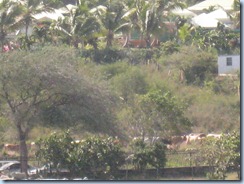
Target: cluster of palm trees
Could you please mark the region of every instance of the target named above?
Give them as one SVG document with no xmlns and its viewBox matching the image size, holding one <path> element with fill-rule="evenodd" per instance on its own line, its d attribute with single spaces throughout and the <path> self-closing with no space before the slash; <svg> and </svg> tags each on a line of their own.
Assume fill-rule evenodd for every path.
<svg viewBox="0 0 244 184">
<path fill-rule="evenodd" d="M 126 0 L 122 1 L 116 0 L 94 0 L 90 1 L 86 0 L 77 0 L 76 5 L 78 6 L 68 7 L 63 4 L 62 0 L 2 0 L 0 3 L 0 39 L 2 46 L 8 42 L 8 35 L 21 28 L 25 30 L 25 34 L 22 34 L 21 45 L 28 50 L 33 42 L 46 42 L 57 43 L 57 41 L 78 47 L 79 44 L 83 46 L 88 42 L 95 48 L 97 48 L 96 38 L 106 38 L 106 47 L 112 47 L 114 36 L 116 32 L 122 33 L 126 37 L 133 31 L 137 31 L 140 35 L 140 39 L 146 40 L 148 46 L 150 46 L 150 41 L 153 37 L 157 37 L 163 31 L 164 23 L 167 19 L 167 13 L 172 9 L 178 7 L 183 8 L 185 4 L 178 0 L 152 0 L 148 1 L 142 0 Z M 64 13 L 64 18 L 56 21 L 46 22 L 40 26 L 35 26 L 33 25 L 38 25 L 34 15 L 43 12 L 49 12 L 62 7 L 67 10 L 65 15 Z M 34 31 L 31 36 L 28 33 L 29 26 L 34 26 Z"/>
<path fill-rule="evenodd" d="M 145 41 L 147 48 L 151 46 L 152 41 L 158 39 L 164 32 L 166 27 L 165 22 L 172 18 L 171 10 L 178 7 L 182 8 L 186 7 L 186 1 L 178 0 L 125 0 L 121 1 L 117 0 L 76 0 L 76 6 L 66 6 L 62 0 L 2 0 L 0 3 L 0 41 L 2 45 L 2 48 L 9 43 L 8 35 L 21 28 L 25 30 L 23 34 L 17 38 L 21 48 L 30 49 L 31 45 L 35 43 L 50 43 L 54 44 L 63 43 L 77 47 L 81 46 L 82 48 L 87 43 L 93 46 L 94 50 L 98 48 L 98 38 L 104 38 L 106 41 L 106 47 L 111 47 L 116 33 L 123 33 L 124 46 L 128 45 L 129 36 L 133 32 L 137 32 L 139 35 L 139 39 Z M 64 18 L 61 18 L 55 21 L 49 21 L 41 22 L 35 19 L 34 15 L 43 12 L 50 12 L 60 8 L 66 9 L 65 10 Z M 28 34 L 28 30 L 30 26 L 34 27 L 31 35 Z M 235 9 L 238 9 L 239 4 L 237 0 L 235 0 Z"/>
</svg>

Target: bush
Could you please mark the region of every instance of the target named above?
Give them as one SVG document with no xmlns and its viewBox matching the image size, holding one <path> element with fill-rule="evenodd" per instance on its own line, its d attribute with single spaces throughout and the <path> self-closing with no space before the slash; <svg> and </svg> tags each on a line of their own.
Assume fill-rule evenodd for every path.
<svg viewBox="0 0 244 184">
<path fill-rule="evenodd" d="M 240 80 L 235 78 L 229 77 L 219 77 L 209 81 L 205 81 L 205 87 L 207 87 L 211 89 L 214 93 L 219 94 L 231 95 L 235 95 L 239 94 L 238 90 L 240 90 Z M 239 89 L 238 87 L 239 85 Z"/>
<path fill-rule="evenodd" d="M 155 58 L 155 57 L 159 57 L 159 50 L 157 49 L 134 49 L 132 48 L 128 49 L 106 48 L 105 49 L 97 50 L 90 49 L 86 50 L 84 50 L 81 52 L 81 56 L 97 63 L 112 63 L 123 60 L 123 61 L 127 61 L 131 64 L 145 64 L 149 61 Z"/>
<path fill-rule="evenodd" d="M 207 172 L 207 177 L 212 180 L 224 180 L 227 176 L 227 171 L 231 168 L 238 172 L 237 173 L 240 180 L 240 162 L 241 164 L 240 155 L 240 135 L 238 132 L 234 131 L 228 134 L 224 134 L 219 138 L 206 138 L 203 143 L 201 147 L 197 157 L 195 157 L 204 161 L 206 165 L 208 165 L 210 169 L 208 173 Z"/>
<path fill-rule="evenodd" d="M 154 144 L 149 145 L 145 143 L 142 139 L 139 139 L 132 142 L 131 147 L 133 151 L 132 158 L 132 162 L 135 168 L 136 169 L 142 172 L 145 171 L 146 167 L 149 165 L 157 169 L 161 169 L 165 167 L 166 163 L 166 153 L 165 155 L 166 146 L 162 143 L 157 142 Z"/>
<path fill-rule="evenodd" d="M 134 95 L 140 94 L 144 94 L 146 93 L 148 89 L 148 85 L 146 81 L 146 79 L 145 72 L 135 67 L 127 69 L 125 72 L 115 76 L 112 80 L 112 84 L 115 89 L 120 96 L 126 101 L 127 101 L 132 98 L 133 98 Z"/>
<path fill-rule="evenodd" d="M 167 42 L 163 43 L 161 47 L 164 53 L 168 55 L 171 54 L 175 53 L 175 52 L 179 51 L 179 44 L 174 41 L 165 41 Z"/>
<path fill-rule="evenodd" d="M 177 69 L 179 72 L 179 70 L 183 71 L 184 77 L 184 79 L 187 84 L 191 84 L 199 86 L 203 86 L 205 80 L 210 80 L 214 78 L 217 74 L 217 57 L 215 54 L 200 50 L 195 47 L 184 46 L 179 49 L 179 52 L 173 54 L 169 57 L 165 63 L 169 69 L 173 70 Z"/>
<path fill-rule="evenodd" d="M 120 60 L 124 57 L 123 54 L 124 54 L 123 51 L 117 49 L 109 48 L 104 48 L 106 49 L 98 50 L 92 50 L 94 49 L 84 50 L 82 51 L 81 55 L 86 58 L 90 58 L 93 61 L 99 63 L 112 63 Z"/>
<path fill-rule="evenodd" d="M 79 142 L 75 142 L 68 132 L 60 134 L 55 133 L 44 139 L 39 140 L 38 144 L 40 147 L 36 154 L 38 158 L 42 160 L 47 164 L 52 164 L 51 166 L 56 169 L 63 168 L 68 168 L 73 176 L 84 177 L 99 179 L 109 179 L 118 177 L 118 169 L 125 161 L 124 153 L 121 149 L 121 145 L 118 139 L 110 137 L 106 137 L 102 138 L 98 137 L 90 137 Z"/>
</svg>

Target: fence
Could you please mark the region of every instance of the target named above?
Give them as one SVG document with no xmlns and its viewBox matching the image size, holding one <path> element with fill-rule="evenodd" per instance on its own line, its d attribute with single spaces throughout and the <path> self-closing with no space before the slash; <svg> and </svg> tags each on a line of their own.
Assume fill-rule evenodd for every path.
<svg viewBox="0 0 244 184">
<path fill-rule="evenodd" d="M 120 169 L 118 173 L 119 178 L 123 180 L 144 179 L 153 179 L 151 180 L 166 178 L 173 178 L 177 177 L 178 178 L 180 177 L 187 178 L 187 180 L 193 180 L 200 177 L 203 179 L 205 178 L 207 172 L 209 172 L 211 168 L 208 166 L 204 165 L 204 164 L 201 160 L 197 160 L 197 152 L 195 151 L 168 151 L 167 153 L 166 151 L 166 156 L 167 160 L 165 168 L 159 170 L 152 168 L 148 167 L 143 171 L 139 171 L 134 169 L 132 162 L 128 160 L 126 162 Z M 37 167 L 41 167 L 43 165 L 39 161 L 34 158 L 29 158 L 29 164 Z M 4 157 L 6 158 L 2 158 L 2 160 L 19 160 L 19 158 L 10 158 Z M 62 173 L 61 177 L 69 177 L 69 173 Z"/>
<path fill-rule="evenodd" d="M 198 160 L 200 159 L 197 157 L 198 152 L 196 151 L 167 151 L 166 154 L 167 162 L 165 167 L 167 168 L 184 167 L 193 167 L 202 166 L 206 166 L 202 160 Z"/>
<path fill-rule="evenodd" d="M 153 178 L 155 179 L 165 177 L 188 177 L 188 179 L 193 179 L 196 177 L 200 177 L 205 178 L 207 172 L 209 171 L 210 167 L 204 164 L 204 162 L 197 159 L 198 158 L 197 156 L 198 152 L 196 151 L 167 151 L 166 153 L 166 157 L 167 161 L 165 167 L 165 168 L 158 170 L 153 168 L 147 167 L 145 171 L 145 173 L 140 173 L 142 172 L 133 169 L 133 165 L 131 161 L 127 161 L 121 170 L 121 175 L 123 175 L 126 180 L 131 178 L 132 176 L 139 175 L 143 175 L 141 176 L 148 178 Z"/>
</svg>

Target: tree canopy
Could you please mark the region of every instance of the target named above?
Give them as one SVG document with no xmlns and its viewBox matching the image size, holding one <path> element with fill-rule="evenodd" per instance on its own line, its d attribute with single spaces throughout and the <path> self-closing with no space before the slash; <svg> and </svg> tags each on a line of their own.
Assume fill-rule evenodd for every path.
<svg viewBox="0 0 244 184">
<path fill-rule="evenodd" d="M 52 125 L 68 127 L 79 123 L 84 124 L 84 128 L 94 132 L 98 131 L 115 135 L 115 131 L 116 127 L 111 108 L 114 104 L 113 95 L 105 88 L 97 84 L 93 79 L 83 75 L 82 70 L 79 70 L 75 52 L 67 48 L 45 48 L 34 52 L 15 52 L 0 56 L 0 95 L 1 105 L 5 106 L 6 114 L 14 124 L 17 130 L 20 143 L 20 154 L 22 159 L 27 161 L 27 151 L 26 142 L 29 133 L 32 128 L 40 123 Z M 119 134 L 119 130 L 116 133 Z"/>
</svg>

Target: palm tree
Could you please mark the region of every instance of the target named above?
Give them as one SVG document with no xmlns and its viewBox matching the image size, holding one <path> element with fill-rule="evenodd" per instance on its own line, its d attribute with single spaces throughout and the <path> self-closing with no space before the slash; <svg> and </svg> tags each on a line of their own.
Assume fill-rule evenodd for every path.
<svg viewBox="0 0 244 184">
<path fill-rule="evenodd" d="M 78 5 L 71 8 L 66 7 L 68 14 L 63 20 L 59 19 L 54 26 L 54 30 L 58 30 L 59 34 L 63 36 L 62 37 L 63 41 L 70 45 L 72 45 L 77 48 L 78 48 L 78 44 L 81 43 L 84 47 L 84 43 L 89 41 L 94 38 L 98 36 L 98 33 L 100 29 L 100 25 L 96 19 L 89 10 L 89 9 L 85 2 L 80 0 Z"/>
<path fill-rule="evenodd" d="M 12 2 L 12 1 L 7 0 L 3 0 L 0 4 L 0 10 L 1 8 L 0 17 L 0 35 L 1 47 L 3 48 L 7 36 L 10 31 L 14 31 L 18 26 L 16 19 L 20 14 L 21 13 L 21 9 L 17 4 Z"/>
<path fill-rule="evenodd" d="M 128 10 L 125 3 L 121 1 L 115 0 L 116 1 L 109 0 L 105 2 L 92 9 L 91 11 L 95 13 L 102 27 L 102 28 L 101 32 L 105 35 L 106 39 L 106 47 L 108 48 L 112 46 L 112 43 L 114 39 L 114 34 L 117 32 L 127 32 L 128 30 L 130 25 L 125 17 Z"/>
<path fill-rule="evenodd" d="M 149 1 L 139 0 L 133 0 L 133 2 L 130 2 L 130 6 L 135 8 L 135 11 L 132 12 L 131 17 L 132 22 L 134 30 L 140 33 L 140 38 L 141 40 L 145 40 L 147 44 L 147 47 L 150 47 L 151 39 L 153 36 L 156 37 L 160 36 L 160 34 L 162 34 L 164 26 L 164 21 L 167 20 L 167 16 L 169 11 L 177 7 L 181 7 L 182 8 L 186 5 L 178 0 L 168 1 L 170 0 L 153 0 Z"/>
<path fill-rule="evenodd" d="M 30 42 L 29 38 L 28 31 L 31 25 L 34 21 L 35 19 L 33 16 L 36 14 L 46 11 L 53 11 L 53 10 L 52 6 L 49 6 L 49 3 L 54 3 L 55 2 L 54 0 L 47 2 L 49 1 L 41 0 L 28 0 L 22 1 L 18 0 L 19 4 L 22 8 L 22 13 L 19 19 L 19 24 L 25 25 L 24 26 L 25 32 L 25 42 L 28 50 L 29 48 L 30 50 Z M 54 4 L 50 4 L 52 5 Z"/>
<path fill-rule="evenodd" d="M 235 28 L 238 28 L 239 30 L 240 26 L 240 0 L 234 0 L 233 7 L 234 12 L 232 13 L 230 17 L 231 17 L 231 18 L 234 22 L 235 24 Z"/>
</svg>

